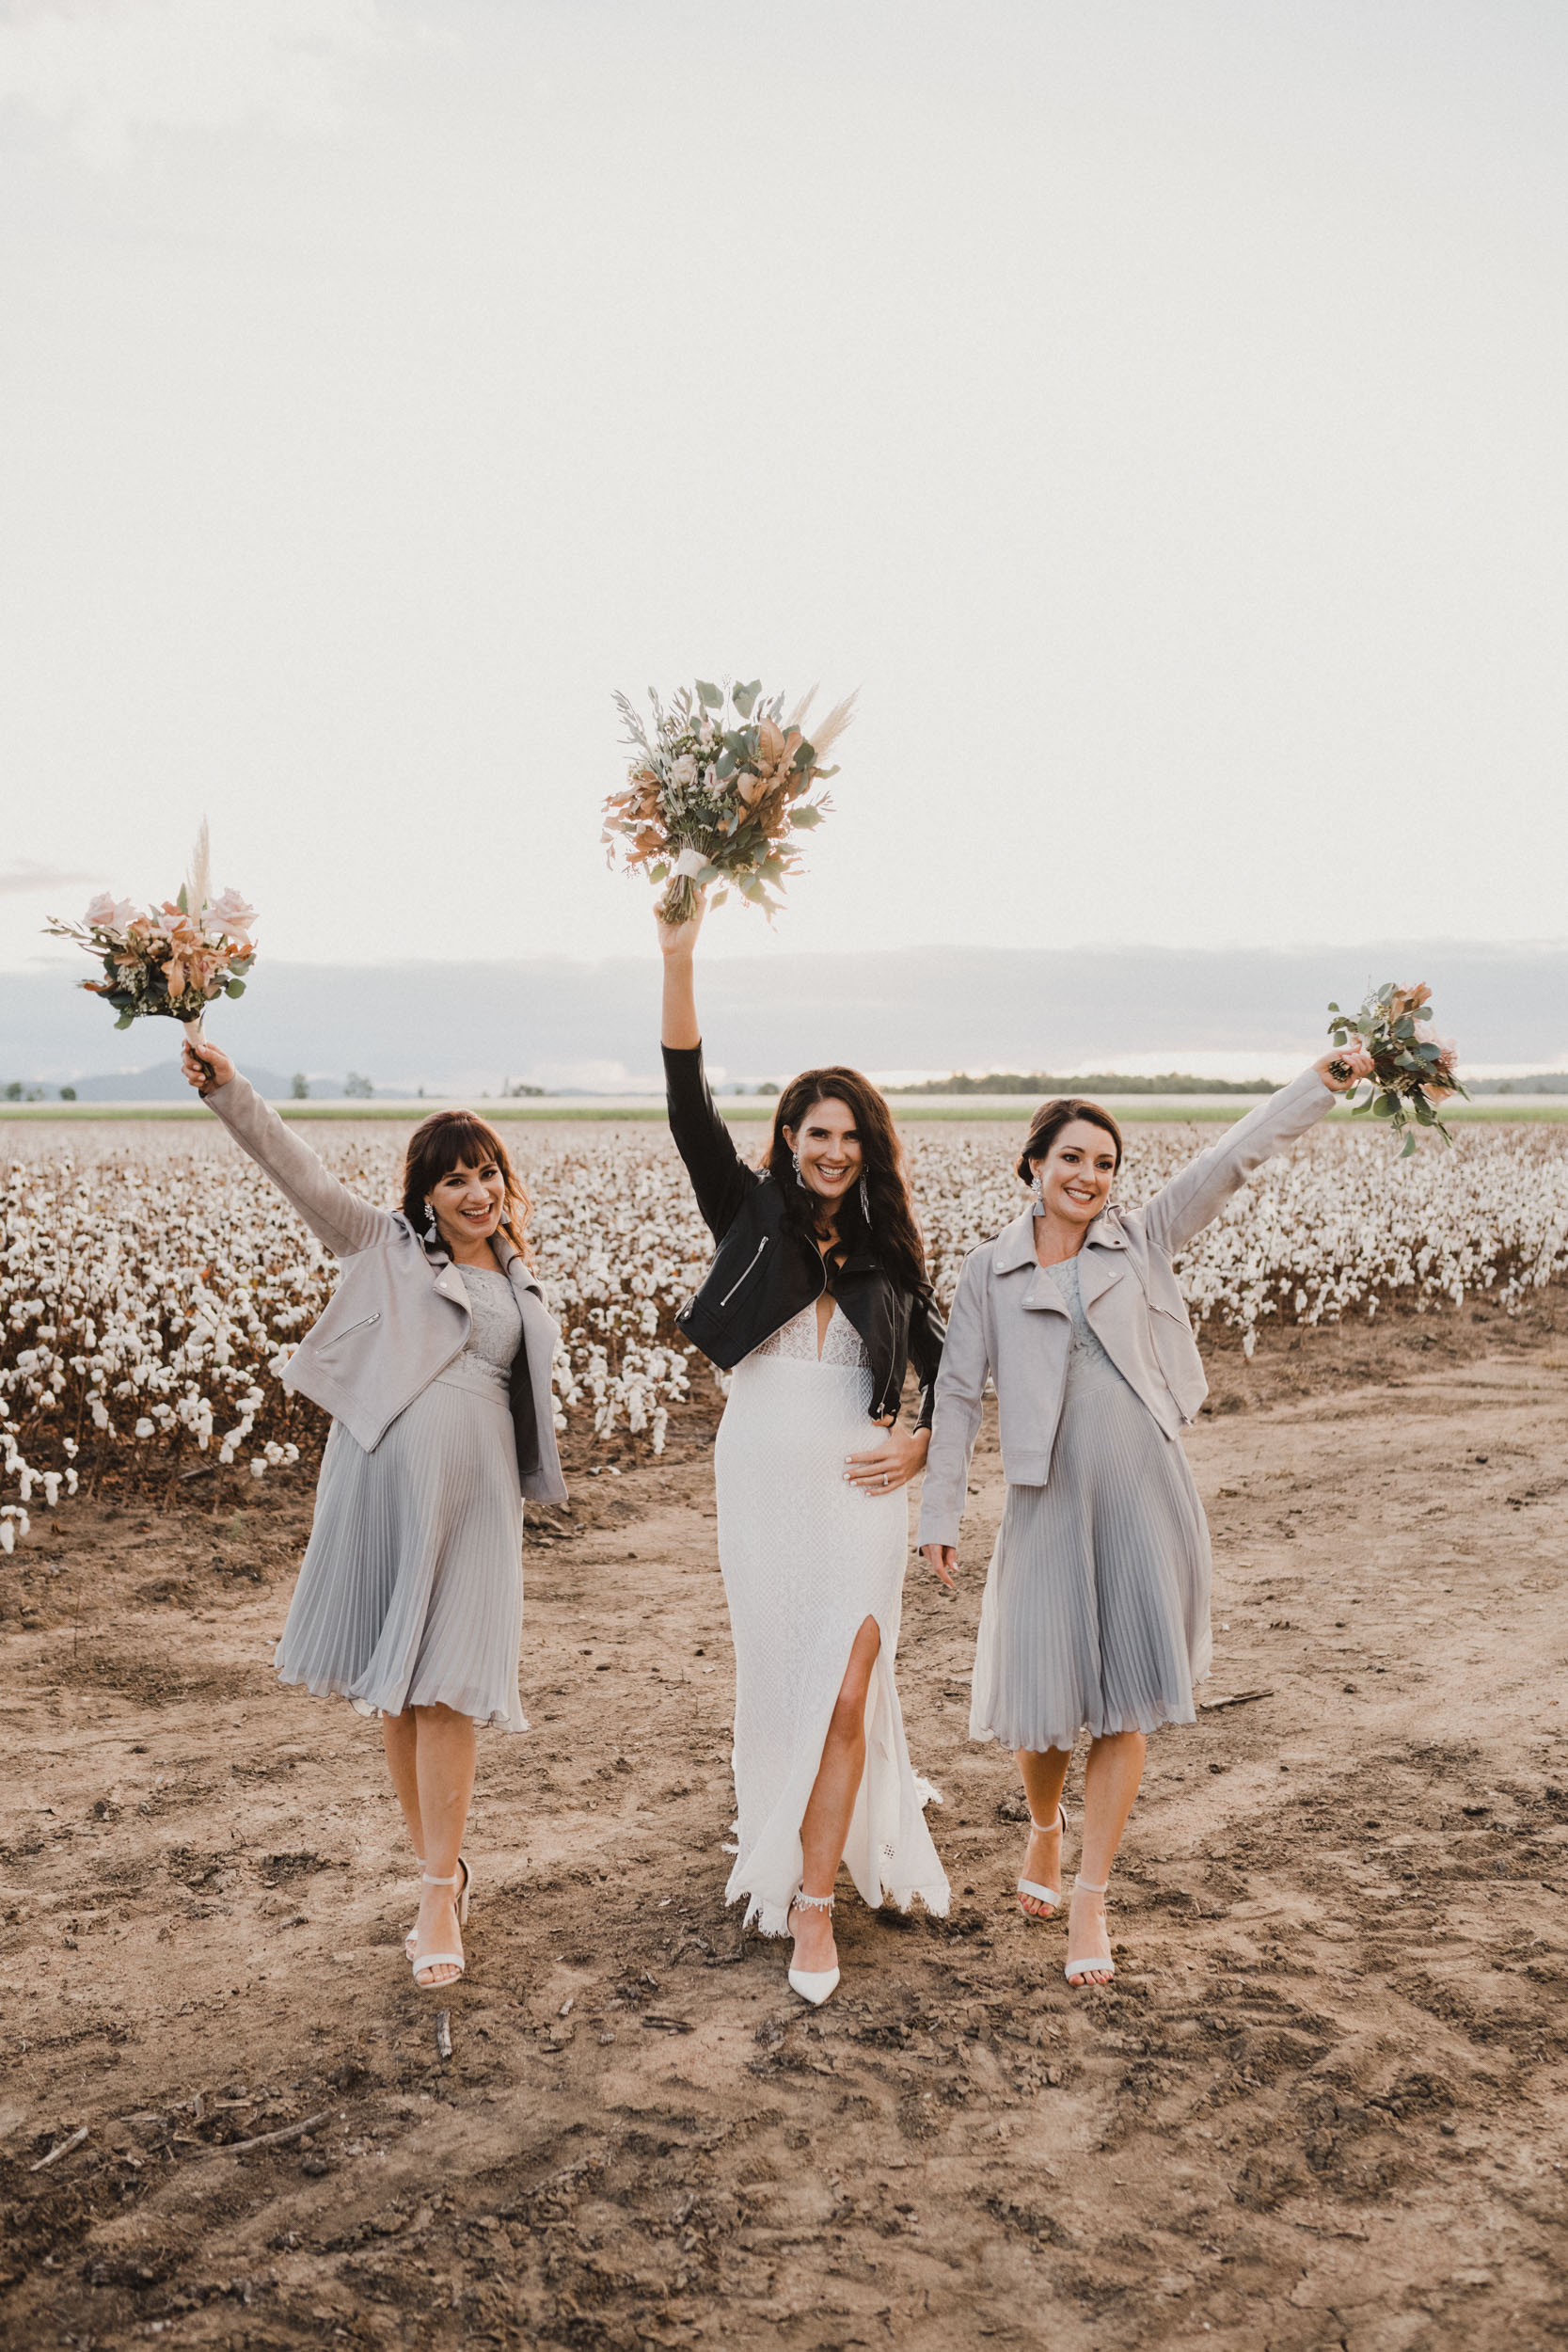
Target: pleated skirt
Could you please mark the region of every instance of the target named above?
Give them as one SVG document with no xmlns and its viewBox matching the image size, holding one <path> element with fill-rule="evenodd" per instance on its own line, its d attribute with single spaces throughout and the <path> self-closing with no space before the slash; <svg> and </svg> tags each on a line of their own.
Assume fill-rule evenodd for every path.
<svg viewBox="0 0 1568 2352">
<path fill-rule="evenodd" d="M 1186 1458 L 1113 1365 L 1087 1365 L 1075 1354 L 1045 1486 L 1009 1486 L 983 1597 L 972 1691 L 971 1737 L 1035 1752 L 1071 1748 L 1081 1729 L 1099 1736 L 1195 1721 L 1194 1688 L 1211 1666 L 1211 1555 L 1207 1523 Z"/>
<path fill-rule="evenodd" d="M 279 1678 L 318 1695 L 340 1694 L 367 1715 L 437 1704 L 515 1734 L 529 1729 L 518 1693 L 523 1591 L 521 1552 L 523 1516 L 513 1421 L 506 1391 L 481 1375 L 455 1365 L 423 1391 L 394 1422 L 373 1452 L 366 1452 L 341 1422 L 333 1422 L 325 1452 L 312 1532 L 275 1660 Z"/>
<path fill-rule="evenodd" d="M 780 1936 L 803 1867 L 800 1827 L 854 1641 L 866 1618 L 875 1619 L 881 1641 L 865 1704 L 866 1759 L 844 1860 L 863 1900 L 947 1913 L 950 1890 L 926 1822 L 925 1804 L 937 1795 L 912 1770 L 895 1676 L 909 1532 L 907 1489 L 871 1497 L 845 1483 L 845 1456 L 877 1444 L 881 1434 L 868 1419 L 872 1375 L 837 1364 L 754 1356 L 736 1368 L 717 1440 L 718 1543 L 736 1654 L 735 1774 L 737 1850 L 725 1900 L 746 1900 L 745 1922 Z"/>
</svg>

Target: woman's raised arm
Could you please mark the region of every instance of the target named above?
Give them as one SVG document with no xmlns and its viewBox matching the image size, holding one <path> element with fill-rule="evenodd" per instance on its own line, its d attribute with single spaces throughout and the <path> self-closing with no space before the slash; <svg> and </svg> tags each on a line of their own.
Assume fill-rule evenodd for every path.
<svg viewBox="0 0 1568 2352">
<path fill-rule="evenodd" d="M 1370 1073 L 1370 1057 L 1362 1051 L 1329 1053 L 1227 1131 L 1220 1140 L 1183 1168 L 1148 1203 L 1144 1213 L 1145 1230 L 1150 1241 L 1169 1254 L 1182 1248 L 1217 1215 L 1227 1200 L 1264 1160 L 1301 1137 L 1331 1109 L 1334 1100 Z"/>
<path fill-rule="evenodd" d="M 205 1040 L 199 1056 L 187 1043 L 182 1058 L 183 1074 L 250 1157 L 261 1167 L 316 1236 L 338 1256 L 346 1257 L 386 1240 L 394 1225 L 390 1213 L 364 1200 L 331 1174 L 311 1149 L 286 1125 L 237 1071 L 230 1057 Z"/>
<path fill-rule="evenodd" d="M 705 910 L 700 897 L 698 914 L 684 925 L 657 927 L 664 965 L 661 1036 L 666 1076 L 669 1122 L 705 1223 L 718 1239 L 728 1229 L 743 1199 L 759 1178 L 740 1158 L 728 1127 L 717 1110 L 706 1081 L 695 1000 L 693 957 Z"/>
</svg>

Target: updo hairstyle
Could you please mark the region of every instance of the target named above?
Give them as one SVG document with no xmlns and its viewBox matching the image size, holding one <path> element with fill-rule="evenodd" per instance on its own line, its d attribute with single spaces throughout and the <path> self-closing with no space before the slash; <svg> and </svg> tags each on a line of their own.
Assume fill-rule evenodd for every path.
<svg viewBox="0 0 1568 2352">
<path fill-rule="evenodd" d="M 1031 1162 L 1045 1158 L 1061 1131 L 1075 1120 L 1083 1120 L 1102 1129 L 1113 1141 L 1116 1152 L 1116 1168 L 1119 1171 L 1123 1154 L 1123 1136 L 1114 1118 L 1099 1104 L 1083 1098 L 1052 1098 L 1041 1104 L 1033 1116 L 1029 1135 L 1017 1165 L 1017 1175 L 1026 1186 L 1034 1181 Z"/>
</svg>

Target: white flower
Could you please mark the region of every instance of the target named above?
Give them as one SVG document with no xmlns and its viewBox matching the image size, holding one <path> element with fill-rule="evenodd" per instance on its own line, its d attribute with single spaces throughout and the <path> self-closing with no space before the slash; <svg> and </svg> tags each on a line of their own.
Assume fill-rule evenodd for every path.
<svg viewBox="0 0 1568 2352">
<path fill-rule="evenodd" d="M 205 910 L 204 928 L 209 934 L 220 933 L 240 940 L 247 940 L 256 921 L 257 912 L 235 889 L 229 888 Z"/>
<path fill-rule="evenodd" d="M 101 892 L 91 900 L 83 916 L 84 923 L 90 928 L 122 933 L 138 911 L 135 902 L 127 898 L 117 900 L 110 892 Z"/>
<path fill-rule="evenodd" d="M 689 787 L 696 783 L 698 772 L 697 762 L 693 755 L 688 753 L 682 755 L 673 761 L 671 771 L 671 782 L 678 787 Z"/>
</svg>

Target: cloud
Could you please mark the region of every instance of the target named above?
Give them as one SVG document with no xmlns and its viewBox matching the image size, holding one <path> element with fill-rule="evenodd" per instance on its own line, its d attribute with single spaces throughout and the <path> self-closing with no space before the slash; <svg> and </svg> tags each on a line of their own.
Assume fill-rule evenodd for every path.
<svg viewBox="0 0 1568 2352">
<path fill-rule="evenodd" d="M 266 119 L 297 135 L 330 135 L 346 120 L 348 72 L 379 54 L 388 41 L 380 0 L 0 0 L 0 97 L 58 125 L 80 159 L 102 167 L 126 161 L 141 134 L 157 129 L 221 130 L 250 119 Z"/>
<path fill-rule="evenodd" d="M 71 888 L 94 882 L 99 877 L 90 873 L 49 866 L 31 860 L 22 860 L 0 871 L 0 895 L 13 896 Z"/>
</svg>

